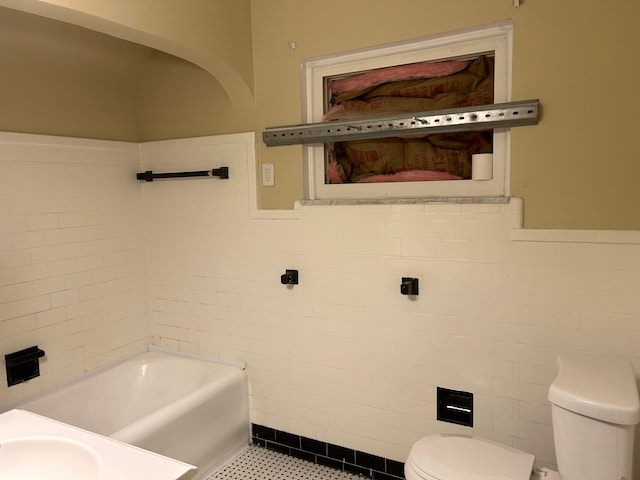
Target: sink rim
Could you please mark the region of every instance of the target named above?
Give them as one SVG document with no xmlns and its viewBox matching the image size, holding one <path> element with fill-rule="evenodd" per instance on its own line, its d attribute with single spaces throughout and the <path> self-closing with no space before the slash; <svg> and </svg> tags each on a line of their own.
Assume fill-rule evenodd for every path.
<svg viewBox="0 0 640 480">
<path fill-rule="evenodd" d="M 87 458 L 91 449 L 98 457 L 104 468 L 89 475 L 77 474 L 57 477 L 57 480 L 136 480 L 153 477 L 166 480 L 188 479 L 197 474 L 197 467 L 99 434 L 78 428 L 26 410 L 14 409 L 0 414 L 0 444 L 4 444 L 7 453 L 12 445 L 19 448 L 13 449 L 22 465 L 37 464 L 38 455 L 31 452 L 45 450 L 44 444 L 48 441 L 50 446 L 57 445 L 59 449 L 51 448 L 54 452 L 49 455 L 49 461 L 39 462 L 40 466 L 49 469 L 45 475 L 36 478 L 50 478 L 56 462 L 65 467 L 76 462 L 70 460 L 74 455 L 78 458 Z M 14 479 L 30 480 L 34 477 L 31 473 L 22 475 L 16 467 Z M 74 452 L 70 454 L 56 457 L 55 450 Z M 81 448 L 82 454 L 72 446 Z M 91 455 L 94 466 L 96 457 Z M 93 468 L 85 469 L 81 471 L 97 470 Z M 19 440 L 25 447 L 17 445 Z M 64 467 L 61 470 L 73 472 Z"/>
<path fill-rule="evenodd" d="M 57 435 L 41 434 L 31 434 L 8 438 L 0 441 L 0 469 L 18 472 L 20 477 L 45 473 L 50 478 L 82 479 L 91 478 L 99 479 L 104 477 L 104 465 L 102 459 L 95 449 L 78 440 Z M 33 459 L 33 462 L 26 462 L 25 458 Z"/>
</svg>

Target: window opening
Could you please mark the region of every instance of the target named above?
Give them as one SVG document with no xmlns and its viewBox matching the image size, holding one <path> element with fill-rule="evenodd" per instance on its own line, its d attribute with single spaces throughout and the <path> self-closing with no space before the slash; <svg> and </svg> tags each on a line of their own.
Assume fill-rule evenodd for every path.
<svg viewBox="0 0 640 480">
<path fill-rule="evenodd" d="M 303 117 L 307 123 L 334 121 L 342 128 L 367 116 L 394 115 L 445 109 L 481 105 L 506 104 L 511 101 L 511 58 L 512 30 L 511 21 L 497 24 L 322 58 L 308 60 L 302 64 Z M 494 128 L 480 127 L 472 131 L 412 135 L 405 133 L 397 137 L 343 141 L 325 140 L 331 144 L 305 146 L 305 198 L 310 199 L 356 199 L 433 197 L 437 198 L 509 196 L 509 153 L 510 129 L 506 127 Z M 487 181 L 471 181 L 471 156 L 475 153 L 493 153 L 493 177 Z M 372 83 L 365 83 L 372 78 L 378 78 Z"/>
<path fill-rule="evenodd" d="M 491 104 L 494 102 L 494 54 L 483 54 L 473 58 L 461 58 L 443 61 L 423 62 L 387 67 L 345 75 L 324 78 L 326 106 L 322 121 L 348 121 L 378 116 L 430 111 Z M 407 182 L 454 180 L 471 179 L 471 156 L 475 153 L 493 153 L 493 130 L 470 131 L 401 136 L 386 138 L 325 143 L 325 184 Z M 375 129 L 375 124 L 368 127 Z"/>
</svg>

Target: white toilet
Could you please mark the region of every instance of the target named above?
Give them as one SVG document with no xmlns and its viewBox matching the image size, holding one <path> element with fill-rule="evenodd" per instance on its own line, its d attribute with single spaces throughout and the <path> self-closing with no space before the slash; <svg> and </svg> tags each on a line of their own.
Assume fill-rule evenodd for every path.
<svg viewBox="0 0 640 480">
<path fill-rule="evenodd" d="M 494 442 L 471 436 L 439 434 L 424 437 L 414 444 L 405 463 L 406 480 L 525 480 L 534 479 L 557 480 L 632 480 L 634 426 L 640 422 L 640 404 L 635 376 L 630 361 L 617 357 L 586 355 L 563 355 L 558 358 L 558 373 L 549 390 L 549 399 L 552 405 L 552 419 L 556 454 L 559 472 L 544 469 L 532 474 L 534 456 Z"/>
</svg>

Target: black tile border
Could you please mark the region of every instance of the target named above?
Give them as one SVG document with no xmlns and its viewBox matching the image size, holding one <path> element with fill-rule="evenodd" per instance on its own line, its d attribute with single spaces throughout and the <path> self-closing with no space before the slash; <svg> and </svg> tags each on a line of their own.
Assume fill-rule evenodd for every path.
<svg viewBox="0 0 640 480">
<path fill-rule="evenodd" d="M 339 470 L 377 480 L 404 480 L 404 463 L 388 459 L 356 450 L 294 434 L 252 423 L 251 428 L 252 443 L 259 446 L 318 464 L 331 467 Z"/>
</svg>

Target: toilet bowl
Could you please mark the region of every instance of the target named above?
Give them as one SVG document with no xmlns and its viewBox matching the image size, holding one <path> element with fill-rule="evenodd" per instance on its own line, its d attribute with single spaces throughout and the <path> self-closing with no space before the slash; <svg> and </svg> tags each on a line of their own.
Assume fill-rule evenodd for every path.
<svg viewBox="0 0 640 480">
<path fill-rule="evenodd" d="M 449 434 L 434 434 L 421 439 L 413 445 L 405 465 L 405 476 L 407 480 L 530 480 L 534 459 L 533 455 L 478 437 Z"/>
<path fill-rule="evenodd" d="M 535 456 L 479 437 L 451 434 L 436 434 L 423 437 L 414 444 L 405 463 L 405 480 L 544 480 L 577 480 L 632 479 L 634 429 L 640 420 L 640 405 L 634 372 L 630 362 L 619 357 L 575 355 L 564 355 L 558 358 L 558 375 L 549 388 L 549 399 L 552 405 L 552 419 L 559 472 L 546 469 L 532 470 Z"/>
</svg>

